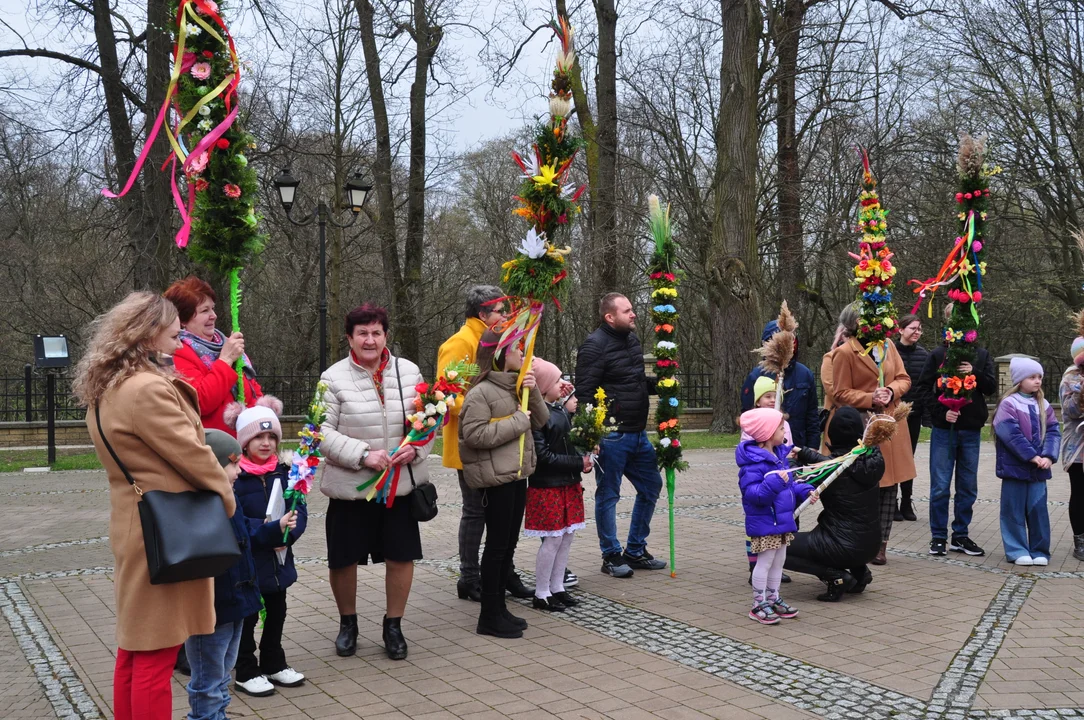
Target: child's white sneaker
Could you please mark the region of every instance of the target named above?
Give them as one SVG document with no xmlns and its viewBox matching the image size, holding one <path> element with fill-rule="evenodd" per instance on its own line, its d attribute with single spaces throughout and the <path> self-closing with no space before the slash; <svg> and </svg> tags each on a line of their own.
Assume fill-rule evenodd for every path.
<svg viewBox="0 0 1084 720">
<path fill-rule="evenodd" d="M 1043 557 L 1036 557 L 1032 559 L 1033 565 L 1038 566 L 1047 566 L 1049 562 L 1047 558 Z"/>
<path fill-rule="evenodd" d="M 291 668 L 288 667 L 283 670 L 267 676 L 268 680 L 275 685 L 286 687 L 295 687 L 301 685 L 305 680 L 305 676 Z"/>
<path fill-rule="evenodd" d="M 765 601 L 753 606 L 749 613 L 749 618 L 764 625 L 774 625 L 780 623 L 780 617 L 775 613 L 771 602 Z"/>
<path fill-rule="evenodd" d="M 236 682 L 235 687 L 239 690 L 251 696 L 258 697 L 263 697 L 271 695 L 275 693 L 275 688 L 265 676 L 258 676 L 244 682 Z"/>
<path fill-rule="evenodd" d="M 1029 555 L 1025 555 L 1018 558 L 1013 563 L 1018 566 L 1032 566 L 1036 563 Z"/>
</svg>

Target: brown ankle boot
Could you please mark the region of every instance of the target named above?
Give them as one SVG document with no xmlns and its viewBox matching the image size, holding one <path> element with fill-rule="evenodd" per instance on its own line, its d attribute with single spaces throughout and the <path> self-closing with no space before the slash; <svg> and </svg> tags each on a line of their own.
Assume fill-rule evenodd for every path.
<svg viewBox="0 0 1084 720">
<path fill-rule="evenodd" d="M 887 561 L 886 556 L 887 542 L 883 542 L 878 553 L 872 561 L 872 564 L 880 566 L 886 565 Z"/>
</svg>

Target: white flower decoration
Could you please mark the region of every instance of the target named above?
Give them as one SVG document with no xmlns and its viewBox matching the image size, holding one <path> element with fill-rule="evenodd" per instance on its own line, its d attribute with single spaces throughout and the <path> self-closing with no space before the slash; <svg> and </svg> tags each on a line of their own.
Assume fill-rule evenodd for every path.
<svg viewBox="0 0 1084 720">
<path fill-rule="evenodd" d="M 656 344 L 657 347 L 661 349 L 668 350 L 676 349 L 676 343 L 669 341 L 658 341 Z"/>
<path fill-rule="evenodd" d="M 660 446 L 664 447 L 668 447 L 672 444 L 670 443 L 672 442 L 670 438 L 664 437 L 659 442 Z"/>
<path fill-rule="evenodd" d="M 545 233 L 539 233 L 532 227 L 528 232 L 524 240 L 522 240 L 518 248 L 519 252 L 532 259 L 538 259 L 547 253 Z"/>
<path fill-rule="evenodd" d="M 188 35 L 194 37 L 199 35 L 203 32 L 201 28 L 197 25 L 193 24 L 187 24 L 186 30 Z"/>
</svg>

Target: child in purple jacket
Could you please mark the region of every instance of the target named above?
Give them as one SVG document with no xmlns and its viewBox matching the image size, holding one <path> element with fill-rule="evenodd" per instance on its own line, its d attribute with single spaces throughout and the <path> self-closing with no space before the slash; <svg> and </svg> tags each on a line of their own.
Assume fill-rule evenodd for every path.
<svg viewBox="0 0 1084 720">
<path fill-rule="evenodd" d="M 1003 544 L 1008 562 L 1023 566 L 1046 566 L 1049 560 L 1051 535 L 1047 503 L 1046 481 L 1051 478 L 1051 466 L 1058 459 L 1060 444 L 1060 429 L 1052 406 L 1042 398 L 1043 368 L 1037 361 L 1023 357 L 1011 360 L 1010 375 L 1013 387 L 1001 400 L 994 416 L 993 425 L 996 443 L 996 474 L 1002 481 L 1000 523 Z"/>
<path fill-rule="evenodd" d="M 784 443 L 784 416 L 774 409 L 760 408 L 742 413 L 740 420 L 741 430 L 751 438 L 740 442 L 736 452 L 736 461 L 739 468 L 739 482 L 746 519 L 746 530 L 753 552 L 758 554 L 752 577 L 754 601 L 748 617 L 762 624 L 775 625 L 783 618 L 794 618 L 799 612 L 781 599 L 779 589 L 787 547 L 797 529 L 794 514 L 796 508 L 810 493 L 813 488 L 809 484 L 792 482 L 786 472 L 789 468 L 788 457 L 792 448 Z"/>
</svg>

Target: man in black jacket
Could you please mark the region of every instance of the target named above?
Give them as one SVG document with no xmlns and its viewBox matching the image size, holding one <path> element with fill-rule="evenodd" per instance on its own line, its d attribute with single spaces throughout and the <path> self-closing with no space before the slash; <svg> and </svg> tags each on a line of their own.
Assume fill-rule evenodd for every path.
<svg viewBox="0 0 1084 720">
<path fill-rule="evenodd" d="M 629 300 L 621 294 L 609 293 L 600 300 L 601 325 L 579 347 L 576 369 L 576 395 L 581 408 L 596 403 L 594 396 L 599 386 L 605 390 L 610 407 L 610 415 L 615 418 L 618 430 L 601 440 L 595 507 L 596 522 L 603 558 L 602 573 L 621 578 L 632 576 L 634 569 L 652 570 L 666 568 L 666 562 L 654 558 L 646 549 L 646 539 L 650 531 L 650 523 L 662 485 L 662 478 L 657 467 L 655 450 L 646 433 L 648 409 L 649 381 L 644 370 L 642 345 L 634 332 L 636 316 Z M 627 475 L 637 492 L 626 546 L 623 552 L 617 536 L 616 511 L 623 475 Z"/>
<path fill-rule="evenodd" d="M 932 425 L 930 448 L 930 528 L 931 532 L 930 555 L 945 556 L 946 548 L 950 488 L 955 470 L 955 494 L 951 541 L 948 545 L 949 550 L 973 556 L 983 556 L 985 551 L 967 536 L 977 494 L 977 476 L 982 429 L 988 418 L 987 398 L 997 394 L 997 381 L 994 366 L 985 348 L 977 348 L 974 364 L 964 362 L 956 369 L 960 376 L 975 375 L 976 385 L 970 402 L 958 411 L 951 411 L 936 399 L 943 393 L 936 385 L 948 350 L 944 344 L 930 352 L 918 383 L 926 394 Z"/>
</svg>

